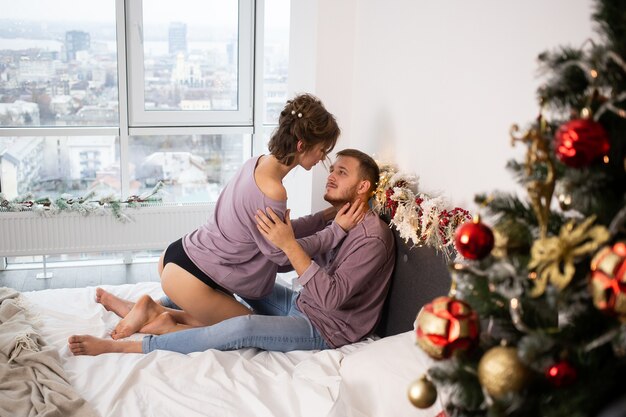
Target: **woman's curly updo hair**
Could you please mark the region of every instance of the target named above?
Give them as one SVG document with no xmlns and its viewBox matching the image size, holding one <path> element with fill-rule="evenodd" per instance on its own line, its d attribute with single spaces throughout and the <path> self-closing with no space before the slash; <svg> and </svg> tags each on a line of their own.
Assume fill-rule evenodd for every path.
<svg viewBox="0 0 626 417">
<path fill-rule="evenodd" d="M 279 124 L 269 140 L 268 149 L 282 164 L 287 165 L 293 164 L 297 151 L 297 144 L 300 139 L 303 143 L 302 151 L 306 151 L 321 143 L 323 144 L 325 154 L 330 153 L 334 147 L 340 134 L 340 130 L 334 116 L 326 110 L 321 101 L 316 97 L 310 94 L 301 94 L 288 101 L 279 116 Z"/>
</svg>

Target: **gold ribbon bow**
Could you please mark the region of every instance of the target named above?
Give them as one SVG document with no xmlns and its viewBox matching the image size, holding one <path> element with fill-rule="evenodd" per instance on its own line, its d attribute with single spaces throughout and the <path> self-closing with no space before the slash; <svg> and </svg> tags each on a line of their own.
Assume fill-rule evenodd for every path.
<svg viewBox="0 0 626 417">
<path fill-rule="evenodd" d="M 595 220 L 595 216 L 591 216 L 580 224 L 576 226 L 573 220 L 562 226 L 559 236 L 537 239 L 531 249 L 531 260 L 528 266 L 531 271 L 536 271 L 537 275 L 534 287 L 530 294 L 533 298 L 540 296 L 544 293 L 548 282 L 554 285 L 557 289 L 561 290 L 569 284 L 575 272 L 574 261 L 576 257 L 594 252 L 605 242 L 609 239 L 609 231 L 602 225 L 591 226 Z"/>
</svg>

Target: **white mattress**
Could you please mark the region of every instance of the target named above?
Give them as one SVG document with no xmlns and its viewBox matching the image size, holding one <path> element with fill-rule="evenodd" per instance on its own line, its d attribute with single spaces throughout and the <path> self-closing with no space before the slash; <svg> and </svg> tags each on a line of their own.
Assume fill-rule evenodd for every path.
<svg viewBox="0 0 626 417">
<path fill-rule="evenodd" d="M 92 404 L 102 417 L 153 416 L 171 417 L 176 416 L 247 416 L 298 417 L 336 415 L 378 415 L 366 402 L 372 400 L 382 415 L 433 416 L 441 409 L 437 407 L 425 411 L 412 408 L 406 399 L 406 386 L 428 363 L 407 334 L 375 341 L 370 340 L 332 350 L 321 351 L 269 352 L 252 349 L 223 352 L 212 350 L 187 355 L 164 351 L 156 351 L 149 354 L 106 354 L 95 357 L 71 355 L 67 347 L 67 338 L 74 334 L 89 334 L 106 338 L 120 319 L 95 302 L 95 287 L 84 288 L 47 290 L 23 293 L 40 321 L 44 339 L 58 350 L 70 382 L 80 394 Z M 361 398 L 350 390 L 350 384 L 341 387 L 343 398 L 339 399 L 342 380 L 341 364 L 343 360 L 356 352 L 354 366 L 358 369 L 365 369 L 356 360 L 361 356 L 368 362 L 373 361 L 362 349 L 368 345 L 379 346 L 384 355 L 398 355 L 398 342 L 410 355 L 411 373 L 398 379 L 397 371 L 393 375 L 397 388 L 390 392 L 398 398 Z M 140 284 L 102 287 L 123 298 L 134 300 L 146 293 L 158 298 L 162 293 L 159 283 L 149 282 Z M 357 384 L 369 384 L 374 392 L 379 392 L 378 384 L 390 389 L 384 375 L 371 375 L 371 379 L 357 375 Z M 396 410 L 398 401 L 403 403 L 400 411 Z M 380 342 L 397 344 L 386 347 Z M 399 365 L 406 372 L 406 362 Z M 143 337 L 135 334 L 132 339 Z"/>
</svg>

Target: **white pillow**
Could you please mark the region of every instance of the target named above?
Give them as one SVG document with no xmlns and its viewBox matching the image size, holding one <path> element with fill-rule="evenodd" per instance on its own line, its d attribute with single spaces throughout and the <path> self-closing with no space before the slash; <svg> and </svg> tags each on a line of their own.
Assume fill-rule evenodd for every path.
<svg viewBox="0 0 626 417">
<path fill-rule="evenodd" d="M 333 417 L 398 417 L 402 416 L 421 417 L 434 417 L 442 411 L 440 400 L 428 409 L 417 409 L 409 402 L 407 394 L 410 383 L 419 378 L 425 373 L 433 361 L 416 344 L 413 330 L 393 336 L 383 338 L 366 345 L 343 358 L 339 372 L 341 379 L 338 398 L 328 416 Z"/>
</svg>

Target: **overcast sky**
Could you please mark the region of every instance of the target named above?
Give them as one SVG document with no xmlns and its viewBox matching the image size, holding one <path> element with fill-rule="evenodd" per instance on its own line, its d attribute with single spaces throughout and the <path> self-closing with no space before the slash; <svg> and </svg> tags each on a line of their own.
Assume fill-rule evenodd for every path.
<svg viewBox="0 0 626 417">
<path fill-rule="evenodd" d="M 0 18 L 27 20 L 48 20 L 113 21 L 115 14 L 115 0 L 0 0 Z M 182 21 L 191 24 L 210 23 L 210 19 L 215 16 L 222 16 L 221 21 L 232 21 L 236 15 L 236 8 L 231 6 L 236 0 L 144 0 L 144 7 L 146 16 L 150 21 L 167 23 L 174 21 Z M 289 0 L 266 0 L 266 8 L 272 11 L 267 14 L 268 23 L 274 26 L 288 25 L 289 15 Z"/>
</svg>

